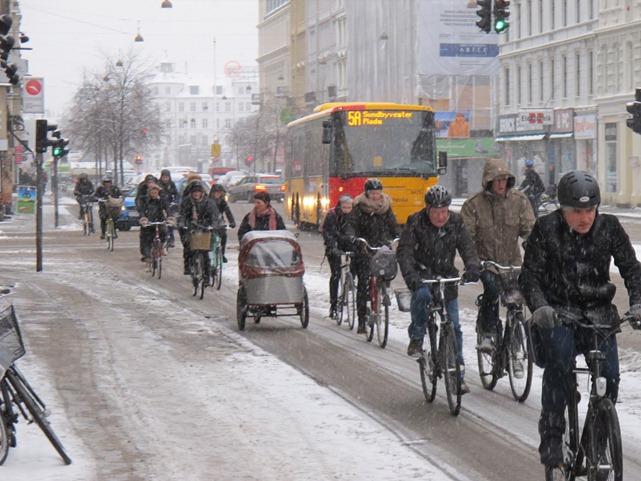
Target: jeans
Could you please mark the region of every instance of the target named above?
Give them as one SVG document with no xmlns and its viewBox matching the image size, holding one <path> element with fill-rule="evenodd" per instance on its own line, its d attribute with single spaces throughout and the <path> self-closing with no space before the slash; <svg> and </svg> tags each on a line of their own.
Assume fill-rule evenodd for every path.
<svg viewBox="0 0 641 481">
<path fill-rule="evenodd" d="M 410 339 L 415 340 L 422 340 L 426 333 L 427 328 L 428 306 L 432 300 L 431 289 L 427 286 L 423 286 L 412 292 L 410 309 L 411 313 L 411 323 L 408 329 Z M 445 302 L 445 307 L 453 326 L 457 342 L 458 353 L 458 361 L 460 365 L 464 365 L 462 345 L 462 332 L 460 326 L 458 303 L 458 299 L 455 298 Z"/>
<path fill-rule="evenodd" d="M 495 332 L 495 328 L 499 323 L 499 298 L 500 288 L 499 281 L 496 274 L 488 271 L 481 271 L 481 280 L 483 284 L 484 290 L 479 311 L 479 316 L 477 322 L 477 331 L 483 334 L 491 334 Z"/>
</svg>

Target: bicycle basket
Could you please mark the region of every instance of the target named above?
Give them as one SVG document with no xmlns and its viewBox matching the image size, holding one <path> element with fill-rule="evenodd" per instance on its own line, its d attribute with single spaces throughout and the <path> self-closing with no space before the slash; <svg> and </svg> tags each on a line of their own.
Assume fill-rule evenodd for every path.
<svg viewBox="0 0 641 481">
<path fill-rule="evenodd" d="M 106 201 L 106 206 L 109 208 L 114 208 L 121 209 L 122 205 L 123 205 L 124 199 L 121 197 L 114 198 L 112 197 L 108 197 Z"/>
<path fill-rule="evenodd" d="M 370 263 L 370 272 L 375 275 L 384 277 L 387 280 L 393 280 L 397 273 L 397 264 L 394 252 L 390 250 L 385 249 L 383 250 L 378 250 L 372 257 Z"/>
<path fill-rule="evenodd" d="M 25 350 L 21 334 L 19 329 L 17 317 L 13 305 L 9 305 L 0 310 L 0 366 L 5 369 L 9 367 L 14 362 L 25 354 Z"/>
<path fill-rule="evenodd" d="M 398 305 L 399 311 L 404 312 L 410 312 L 411 301 L 412 293 L 409 289 L 402 288 L 400 289 L 396 289 L 394 290 Z"/>
<path fill-rule="evenodd" d="M 191 250 L 204 250 L 209 251 L 211 246 L 211 232 L 192 232 L 190 236 L 190 246 Z"/>
</svg>

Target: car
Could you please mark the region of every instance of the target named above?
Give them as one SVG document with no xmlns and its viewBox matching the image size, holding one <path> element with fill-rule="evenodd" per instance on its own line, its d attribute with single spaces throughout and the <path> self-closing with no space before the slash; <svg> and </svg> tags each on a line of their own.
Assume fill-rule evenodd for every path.
<svg viewBox="0 0 641 481">
<path fill-rule="evenodd" d="M 240 200 L 246 200 L 252 203 L 254 194 L 261 191 L 269 193 L 272 200 L 283 202 L 285 195 L 285 187 L 280 176 L 273 174 L 259 174 L 246 175 L 236 185 L 230 186 L 227 190 L 227 197 L 230 202 L 234 202 Z"/>
<path fill-rule="evenodd" d="M 137 191 L 137 186 L 123 194 L 124 196 L 124 200 L 122 212 L 116 220 L 117 229 L 123 231 L 129 231 L 132 227 L 139 226 L 139 214 L 136 207 L 135 202 Z"/>
<path fill-rule="evenodd" d="M 226 173 L 219 178 L 217 182 L 227 189 L 232 186 L 236 184 L 243 178 L 250 173 L 245 171 L 239 170 L 235 170 Z"/>
<path fill-rule="evenodd" d="M 173 180 L 176 186 L 179 198 L 178 202 L 179 206 L 181 201 L 183 192 L 187 184 L 187 180 L 188 176 L 184 175 L 179 178 Z M 198 173 L 202 181 L 205 186 L 206 193 L 208 194 L 211 184 L 212 180 L 210 174 L 202 174 Z"/>
</svg>

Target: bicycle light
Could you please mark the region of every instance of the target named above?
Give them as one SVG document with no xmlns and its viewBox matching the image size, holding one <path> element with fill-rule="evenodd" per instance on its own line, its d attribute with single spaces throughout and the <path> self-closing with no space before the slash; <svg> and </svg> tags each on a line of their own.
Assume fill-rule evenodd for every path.
<svg viewBox="0 0 641 481">
<path fill-rule="evenodd" d="M 606 393 L 607 383 L 606 379 L 603 377 L 597 377 L 595 381 L 596 394 L 600 397 L 604 397 Z"/>
</svg>

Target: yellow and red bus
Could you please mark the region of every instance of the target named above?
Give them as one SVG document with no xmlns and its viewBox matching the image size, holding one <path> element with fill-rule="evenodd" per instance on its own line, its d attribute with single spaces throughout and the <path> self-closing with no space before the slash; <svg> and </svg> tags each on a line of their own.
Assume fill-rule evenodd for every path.
<svg viewBox="0 0 641 481">
<path fill-rule="evenodd" d="M 363 192 L 363 185 L 367 178 L 375 177 L 381 180 L 385 191 L 392 199 L 393 210 L 399 223 L 405 223 L 408 216 L 424 207 L 424 195 L 427 189 L 438 182 L 438 171 L 445 168 L 446 160 L 441 157 L 441 166 L 436 151 L 436 135 L 433 109 L 427 106 L 391 103 L 346 102 L 342 103 L 327 103 L 316 107 L 313 113 L 288 124 L 285 149 L 286 212 L 299 227 L 319 226 L 328 210 L 336 205 L 340 196 L 348 194 L 354 197 Z"/>
</svg>

